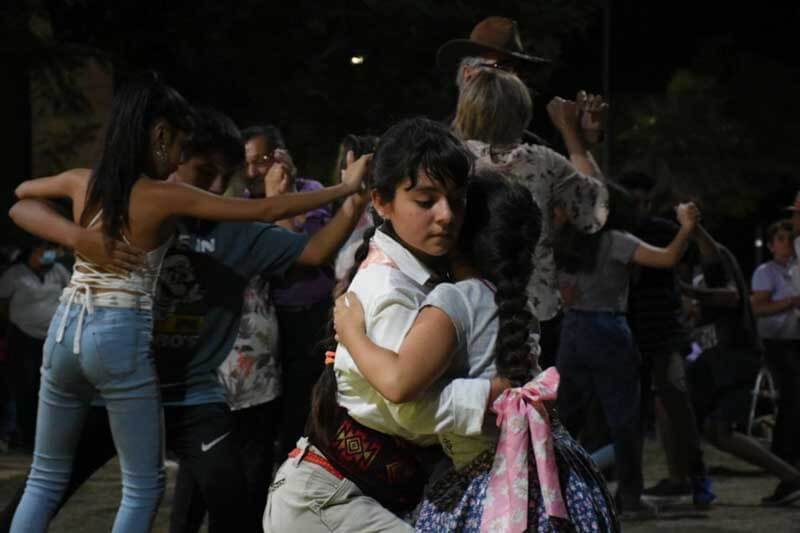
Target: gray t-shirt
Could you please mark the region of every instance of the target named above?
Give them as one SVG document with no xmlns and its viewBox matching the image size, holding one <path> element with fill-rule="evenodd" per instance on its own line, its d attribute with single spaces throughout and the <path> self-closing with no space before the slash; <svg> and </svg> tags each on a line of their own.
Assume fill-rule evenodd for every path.
<svg viewBox="0 0 800 533">
<path fill-rule="evenodd" d="M 627 308 L 630 270 L 629 265 L 636 250 L 642 241 L 630 233 L 614 230 L 604 231 L 600 238 L 595 269 L 591 272 L 579 272 L 574 277 L 576 296 L 575 303 L 569 308 L 578 310 L 595 311 L 626 312 Z"/>
</svg>

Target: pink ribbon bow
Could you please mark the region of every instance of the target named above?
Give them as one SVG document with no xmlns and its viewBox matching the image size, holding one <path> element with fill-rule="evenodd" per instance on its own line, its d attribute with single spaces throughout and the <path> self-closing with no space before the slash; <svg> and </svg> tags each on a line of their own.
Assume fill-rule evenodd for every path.
<svg viewBox="0 0 800 533">
<path fill-rule="evenodd" d="M 481 532 L 522 532 L 527 530 L 528 520 L 529 492 L 528 488 L 529 460 L 528 454 L 529 442 L 526 437 L 529 433 L 545 510 L 549 516 L 568 518 L 561 491 L 553 446 L 552 432 L 548 412 L 543 402 L 556 399 L 560 376 L 555 368 L 551 367 L 522 387 L 505 390 L 493 404 L 493 409 L 497 414 L 497 424 L 501 431 L 490 476 L 481 523 Z"/>
</svg>

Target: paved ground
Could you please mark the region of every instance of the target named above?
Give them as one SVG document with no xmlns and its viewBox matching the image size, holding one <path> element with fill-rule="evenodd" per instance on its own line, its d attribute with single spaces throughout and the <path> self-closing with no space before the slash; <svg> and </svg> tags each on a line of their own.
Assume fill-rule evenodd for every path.
<svg viewBox="0 0 800 533">
<path fill-rule="evenodd" d="M 766 508 L 759 505 L 760 498 L 775 489 L 776 481 L 744 463 L 706 446 L 707 462 L 717 474 L 714 478 L 714 489 L 718 496 L 716 504 L 709 511 L 696 511 L 689 505 L 666 509 L 660 520 L 645 522 L 629 522 L 624 524 L 625 533 L 666 532 L 707 533 L 751 532 L 760 533 L 800 533 L 800 504 L 782 508 Z M 50 530 L 54 533 L 94 532 L 106 532 L 110 530 L 119 497 L 118 465 L 115 461 L 99 472 L 92 481 L 82 488 L 54 522 Z M 4 506 L 22 479 L 30 460 L 30 456 L 18 453 L 0 455 L 0 506 Z M 648 442 L 645 451 L 646 479 L 648 486 L 664 475 L 665 464 L 654 442 Z M 168 521 L 175 470 L 169 469 L 169 485 L 158 515 L 154 532 L 168 532 Z"/>
</svg>

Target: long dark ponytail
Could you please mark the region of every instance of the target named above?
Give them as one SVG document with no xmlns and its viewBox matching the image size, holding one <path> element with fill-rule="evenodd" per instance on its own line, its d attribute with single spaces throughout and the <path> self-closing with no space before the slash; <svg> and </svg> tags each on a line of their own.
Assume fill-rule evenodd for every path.
<svg viewBox="0 0 800 533">
<path fill-rule="evenodd" d="M 180 94 L 162 82 L 155 73 L 149 72 L 135 77 L 120 87 L 114 95 L 110 117 L 105 136 L 102 154 L 91 174 L 85 205 L 80 223 L 85 226 L 98 209 L 102 209 L 101 217 L 104 233 L 108 239 L 118 239 L 129 222 L 129 205 L 132 188 L 147 168 L 151 157 L 150 129 L 158 119 L 163 119 L 174 128 L 188 133 L 191 129 L 192 111 L 189 105 Z"/>
<path fill-rule="evenodd" d="M 496 286 L 495 301 L 498 308 L 499 327 L 495 350 L 495 359 L 498 375 L 509 378 L 515 385 L 522 385 L 530 379 L 536 364 L 529 341 L 531 329 L 536 323 L 529 305 L 527 286 L 534 269 L 532 253 L 541 233 L 541 212 L 528 189 L 494 170 L 482 169 L 472 179 L 467 190 L 465 220 L 460 239 L 459 246 L 479 273 Z"/>
<path fill-rule="evenodd" d="M 472 168 L 473 156 L 457 137 L 446 126 L 422 117 L 404 120 L 394 125 L 381 136 L 372 161 L 371 170 L 368 176 L 367 187 L 378 194 L 383 201 L 390 201 L 394 199 L 397 187 L 407 178 L 411 180 L 411 188 L 416 184 L 418 173 L 423 171 L 430 179 L 459 186 L 466 185 Z M 336 398 L 337 385 L 333 365 L 326 365 L 313 390 L 311 410 L 306 426 L 306 433 L 314 443 L 325 445 L 335 428 L 337 403 Z M 346 277 L 346 286 L 350 284 L 368 254 L 370 241 L 376 230 L 383 222 L 375 210 L 370 208 L 373 225 L 364 232 L 363 239 L 355 254 L 355 261 Z M 330 336 L 322 348 L 329 350 L 336 349 L 331 321 Z"/>
</svg>

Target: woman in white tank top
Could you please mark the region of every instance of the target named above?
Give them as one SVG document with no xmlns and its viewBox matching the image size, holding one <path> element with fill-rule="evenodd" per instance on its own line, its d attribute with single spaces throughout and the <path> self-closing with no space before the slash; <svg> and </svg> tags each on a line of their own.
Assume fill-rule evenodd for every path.
<svg viewBox="0 0 800 533">
<path fill-rule="evenodd" d="M 98 395 L 105 401 L 120 462 L 123 485 L 122 499 L 113 528 L 114 532 L 149 531 L 164 487 L 161 408 L 157 377 L 150 349 L 154 293 L 163 258 L 170 244 L 174 217 L 187 216 L 217 220 L 278 220 L 296 215 L 358 191 L 369 156 L 362 157 L 347 171 L 341 184 L 314 192 L 282 195 L 279 199 L 246 200 L 217 196 L 187 185 L 163 181 L 180 163 L 183 139 L 191 130 L 191 108 L 177 92 L 151 74 L 123 86 L 115 95 L 102 154 L 94 170 L 79 169 L 22 183 L 15 192 L 19 198 L 67 198 L 72 200 L 74 221 L 102 232 L 109 242 L 123 240 L 146 251 L 144 265 L 126 274 L 108 272 L 78 256 L 69 286 L 65 290 L 45 341 L 34 460 L 23 497 L 12 522 L 12 533 L 45 531 L 69 480 L 77 440 L 90 402 Z M 280 179 L 284 167 L 273 164 L 269 178 Z"/>
</svg>

